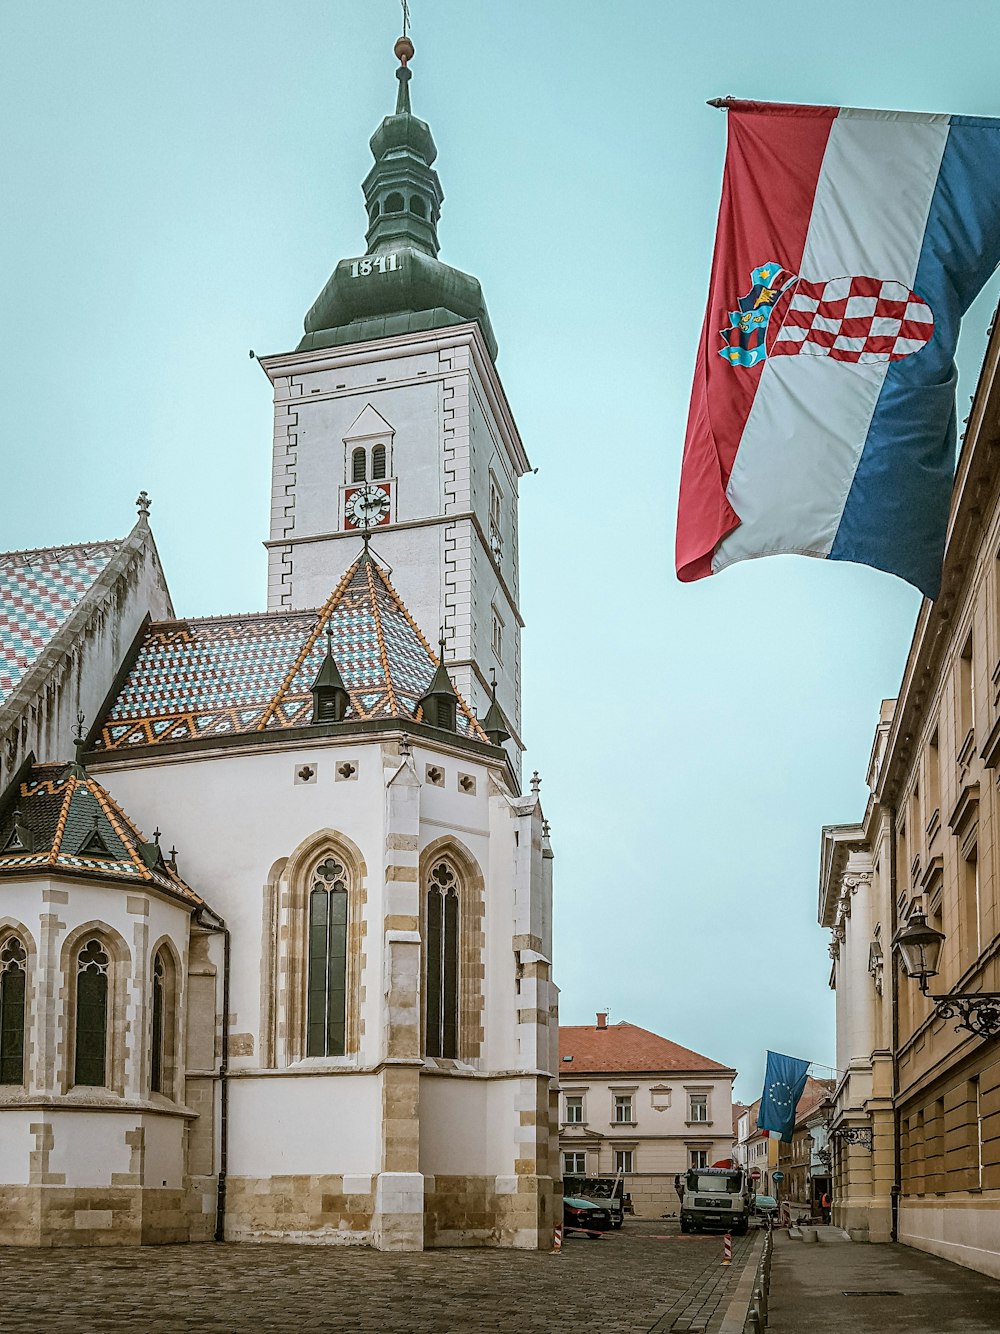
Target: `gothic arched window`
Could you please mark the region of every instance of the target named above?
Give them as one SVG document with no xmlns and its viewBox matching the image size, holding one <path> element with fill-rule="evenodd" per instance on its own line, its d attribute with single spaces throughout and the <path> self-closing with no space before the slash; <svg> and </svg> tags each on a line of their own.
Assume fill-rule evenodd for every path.
<svg viewBox="0 0 1000 1334">
<path fill-rule="evenodd" d="M 152 1017 L 150 1067 L 150 1088 L 152 1092 L 163 1093 L 164 1089 L 165 999 L 166 971 L 164 953 L 161 949 L 156 955 L 153 964 L 152 987 Z"/>
<path fill-rule="evenodd" d="M 344 865 L 332 856 L 327 856 L 315 870 L 309 900 L 306 1056 L 342 1056 L 346 1050 L 348 901 L 348 876 Z"/>
<path fill-rule="evenodd" d="M 362 482 L 366 480 L 366 450 L 362 447 L 354 449 L 352 456 L 352 471 L 351 478 L 352 482 Z"/>
<path fill-rule="evenodd" d="M 25 948 L 19 937 L 10 935 L 0 947 L 0 1084 L 20 1084 L 24 1082 L 24 1043 L 27 959 Z"/>
<path fill-rule="evenodd" d="M 101 1087 L 107 1084 L 107 1053 L 109 956 L 100 940 L 91 937 L 84 945 L 77 956 L 76 984 L 76 1019 L 74 1084 Z"/>
<path fill-rule="evenodd" d="M 458 1057 L 459 1003 L 459 888 L 456 874 L 448 862 L 440 861 L 434 864 L 429 875 L 426 906 L 425 1047 L 428 1057 Z"/>
<path fill-rule="evenodd" d="M 386 474 L 386 447 L 381 444 L 374 446 L 372 453 L 372 475 L 373 479 L 378 479 L 385 478 Z"/>
</svg>

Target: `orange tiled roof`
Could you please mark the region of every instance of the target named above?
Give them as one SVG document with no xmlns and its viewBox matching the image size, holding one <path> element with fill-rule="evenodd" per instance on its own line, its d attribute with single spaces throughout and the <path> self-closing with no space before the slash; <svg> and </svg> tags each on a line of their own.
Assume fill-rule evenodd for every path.
<svg viewBox="0 0 1000 1334">
<path fill-rule="evenodd" d="M 622 1021 L 603 1028 L 592 1026 L 559 1026 L 561 1074 L 577 1074 L 643 1072 L 722 1073 L 736 1075 L 734 1070 L 641 1027 Z"/>
</svg>

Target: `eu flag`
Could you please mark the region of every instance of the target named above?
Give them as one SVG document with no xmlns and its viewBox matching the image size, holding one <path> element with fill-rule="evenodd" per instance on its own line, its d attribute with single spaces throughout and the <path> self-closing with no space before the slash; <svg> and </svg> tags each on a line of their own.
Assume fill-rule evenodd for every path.
<svg viewBox="0 0 1000 1334">
<path fill-rule="evenodd" d="M 768 1051 L 764 1086 L 757 1118 L 757 1127 L 778 1133 L 783 1142 L 792 1142 L 796 1108 L 805 1086 L 810 1063 L 789 1056 Z"/>
</svg>

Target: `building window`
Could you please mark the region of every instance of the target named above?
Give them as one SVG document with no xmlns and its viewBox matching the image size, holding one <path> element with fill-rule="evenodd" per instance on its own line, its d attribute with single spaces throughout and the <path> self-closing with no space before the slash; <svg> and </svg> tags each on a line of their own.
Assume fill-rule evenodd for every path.
<svg viewBox="0 0 1000 1334">
<path fill-rule="evenodd" d="M 628 1095 L 615 1095 L 614 1102 L 614 1122 L 620 1124 L 633 1122 L 633 1106 L 631 1093 Z"/>
<path fill-rule="evenodd" d="M 973 637 L 971 632 L 960 655 L 958 666 L 958 728 L 957 743 L 961 749 L 974 725 L 975 696 L 974 694 Z"/>
<path fill-rule="evenodd" d="M 102 943 L 95 937 L 86 942 L 77 957 L 76 992 L 76 1023 L 74 1081 L 76 1085 L 102 1087 L 107 1083 L 108 988 L 110 959 Z"/>
<path fill-rule="evenodd" d="M 154 958 L 152 984 L 152 1019 L 150 1065 L 150 1088 L 152 1092 L 163 1093 L 164 1004 L 165 968 L 162 950 Z"/>
<path fill-rule="evenodd" d="M 425 1050 L 429 1057 L 458 1058 L 459 986 L 459 898 L 457 877 L 448 863 L 440 861 L 431 868 L 427 890 L 426 970 L 425 983 L 426 1011 Z"/>
<path fill-rule="evenodd" d="M 704 1149 L 693 1149 L 689 1151 L 689 1167 L 692 1169 L 699 1169 L 708 1167 L 708 1151 Z"/>
<path fill-rule="evenodd" d="M 563 1154 L 564 1166 L 564 1173 L 567 1175 L 586 1175 L 586 1156 L 585 1152 L 568 1152 Z"/>
<path fill-rule="evenodd" d="M 634 1150 L 615 1150 L 614 1155 L 614 1169 L 616 1173 L 631 1174 L 634 1172 Z"/>
<path fill-rule="evenodd" d="M 383 479 L 386 475 L 386 448 L 384 444 L 379 444 L 373 447 L 372 456 L 372 479 Z"/>
<path fill-rule="evenodd" d="M 489 538 L 491 550 L 495 558 L 499 561 L 502 555 L 503 540 L 502 535 L 502 494 L 498 483 L 491 472 L 490 479 L 489 525 Z"/>
<path fill-rule="evenodd" d="M 0 1084 L 22 1084 L 24 1080 L 24 1042 L 27 959 L 24 944 L 15 936 L 9 936 L 0 948 Z"/>
<path fill-rule="evenodd" d="M 504 623 L 494 607 L 492 622 L 492 647 L 495 655 L 499 661 L 503 662 L 503 635 Z"/>
<path fill-rule="evenodd" d="M 689 1098 L 689 1112 L 688 1121 L 693 1122 L 707 1122 L 709 1118 L 708 1113 L 708 1095 L 704 1093 L 690 1093 Z"/>
<path fill-rule="evenodd" d="M 364 448 L 360 447 L 355 449 L 352 454 L 352 460 L 351 479 L 353 483 L 362 482 L 366 480 L 366 452 Z"/>
<path fill-rule="evenodd" d="M 348 897 L 347 873 L 342 863 L 329 856 L 317 867 L 309 900 L 307 1014 L 307 1056 L 342 1056 L 346 1049 Z"/>
<path fill-rule="evenodd" d="M 576 1095 L 567 1095 L 565 1099 L 566 1122 L 573 1124 L 581 1124 L 583 1121 L 583 1097 Z"/>
<path fill-rule="evenodd" d="M 384 212 L 388 214 L 396 213 L 400 213 L 404 211 L 404 200 L 403 195 L 397 192 L 393 192 L 386 197 L 384 205 Z"/>
</svg>

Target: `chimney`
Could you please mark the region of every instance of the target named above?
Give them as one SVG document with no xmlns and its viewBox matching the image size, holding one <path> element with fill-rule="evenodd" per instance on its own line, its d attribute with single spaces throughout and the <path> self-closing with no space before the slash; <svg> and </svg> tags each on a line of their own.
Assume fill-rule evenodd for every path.
<svg viewBox="0 0 1000 1334">
<path fill-rule="evenodd" d="M 607 1012 L 597 1012 L 596 1016 L 597 1028 L 600 1030 L 607 1028 Z"/>
</svg>

